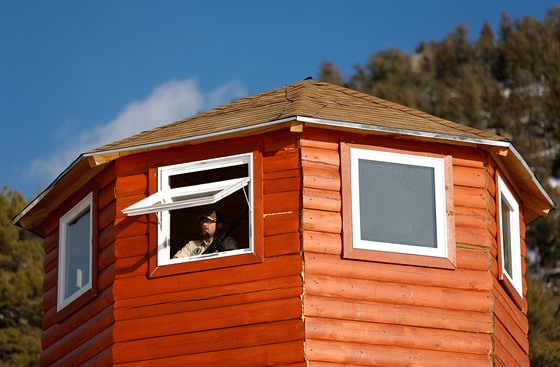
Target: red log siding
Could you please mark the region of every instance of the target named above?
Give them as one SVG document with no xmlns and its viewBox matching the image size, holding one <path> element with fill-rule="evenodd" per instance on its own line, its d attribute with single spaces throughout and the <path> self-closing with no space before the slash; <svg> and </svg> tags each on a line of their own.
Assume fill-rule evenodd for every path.
<svg viewBox="0 0 560 367">
<path fill-rule="evenodd" d="M 498 255 L 494 169 L 484 152 L 471 148 L 363 137 L 345 132 L 306 129 L 303 133 L 277 132 L 219 142 L 173 148 L 173 155 L 168 150 L 121 157 L 94 178 L 97 189 L 97 296 L 85 306 L 62 318 L 56 312 L 58 240 L 58 217 L 70 208 L 63 207 L 46 220 L 43 337 L 42 366 L 147 366 L 151 365 L 262 366 L 409 365 L 450 366 L 528 366 L 526 302 L 520 307 L 509 297 L 498 277 L 497 259 Z M 258 198 L 263 217 L 264 261 L 260 263 L 155 277 L 149 277 L 150 226 L 148 216 L 126 217 L 120 210 L 150 194 L 154 166 L 178 163 L 177 157 L 186 156 L 193 160 L 204 159 L 208 152 L 226 155 L 241 146 L 262 150 L 262 198 Z M 339 141 L 351 142 L 418 151 L 423 149 L 452 156 L 455 212 L 456 269 L 341 259 L 343 229 Z"/>
<path fill-rule="evenodd" d="M 526 343 L 526 334 L 521 333 L 526 317 L 505 297 L 499 299 L 495 296 L 496 282 L 492 273 L 498 252 L 496 238 L 497 234 L 495 192 L 493 169 L 489 168 L 486 153 L 474 149 L 445 147 L 432 144 L 397 142 L 398 148 L 414 151 L 424 148 L 429 151 L 452 155 L 457 268 L 452 270 L 342 259 L 340 184 L 338 141 L 357 141 L 364 145 L 395 146 L 394 141 L 377 138 L 365 143 L 363 137 L 338 132 L 332 134 L 306 129 L 302 135 L 303 210 L 302 215 L 305 282 L 304 310 L 306 337 L 306 356 L 310 366 L 323 366 L 339 364 L 381 365 L 478 366 L 493 366 L 493 354 L 507 361 L 501 354 L 519 338 Z M 517 351 L 513 350 L 509 358 L 516 358 L 523 354 L 520 365 L 526 365 L 527 355 L 526 350 Z M 495 342 L 505 334 L 510 335 L 501 342 L 502 348 Z M 505 302 L 511 307 L 506 308 L 499 306 Z M 507 325 L 498 329 L 497 324 Z"/>
<path fill-rule="evenodd" d="M 42 366 L 111 365 L 112 361 L 111 349 L 114 318 L 112 284 L 114 279 L 111 256 L 114 246 L 113 224 L 115 216 L 114 207 L 115 203 L 114 188 L 114 174 L 113 165 L 110 165 L 58 210 L 51 214 L 47 221 L 48 225 L 45 238 L 45 276 L 44 280 L 42 352 L 40 362 Z M 84 196 L 88 194 L 92 187 L 97 188 L 94 200 L 97 216 L 97 255 L 97 277 L 96 287 L 97 295 L 84 306 L 67 315 L 57 314 L 56 308 L 57 298 L 58 256 L 59 235 L 58 218 L 71 208 Z"/>
<path fill-rule="evenodd" d="M 496 238 L 494 244 L 492 263 L 493 284 L 492 295 L 494 306 L 492 312 L 494 328 L 493 336 L 494 354 L 496 366 L 529 366 L 529 360 L 528 356 L 529 348 L 528 337 L 527 302 L 526 298 L 521 299 L 515 295 L 513 300 L 510 292 L 517 292 L 511 287 L 507 287 L 504 282 L 498 280 L 500 275 L 498 256 L 500 256 Z M 491 202 L 495 204 L 492 219 L 496 218 L 497 195 L 495 170 L 492 164 L 488 165 L 489 194 Z M 526 253 L 525 234 L 525 223 L 521 216 L 520 221 L 521 249 L 523 281 L 523 293 L 525 297 L 527 287 L 525 279 L 526 267 L 525 257 Z"/>
<path fill-rule="evenodd" d="M 115 313 L 113 357 L 115 365 L 190 365 L 221 366 L 304 365 L 303 347 L 304 329 L 301 318 L 302 270 L 299 225 L 301 178 L 296 136 L 287 132 L 267 135 L 249 139 L 235 139 L 227 143 L 215 142 L 181 148 L 171 156 L 163 151 L 122 158 L 117 162 L 116 181 L 118 199 L 117 206 L 115 261 L 116 279 L 114 283 Z M 119 211 L 148 194 L 148 161 L 163 165 L 178 162 L 176 157 L 180 155 L 205 159 L 204 152 L 222 149 L 228 154 L 230 144 L 237 146 L 261 147 L 263 156 L 262 198 L 256 198 L 263 207 L 265 260 L 261 263 L 159 277 L 148 277 L 148 224 L 145 217 L 126 217 Z"/>
<path fill-rule="evenodd" d="M 527 336 L 528 334 L 528 321 L 525 314 L 521 312 L 516 304 L 510 297 L 504 289 L 502 285 L 496 280 L 493 287 L 494 305 L 493 315 L 494 319 L 494 328 L 495 332 L 493 336 L 495 348 L 496 365 L 503 366 L 529 366 L 529 361 L 528 357 L 529 345 Z M 516 360 L 515 364 L 507 363 L 511 359 Z"/>
</svg>

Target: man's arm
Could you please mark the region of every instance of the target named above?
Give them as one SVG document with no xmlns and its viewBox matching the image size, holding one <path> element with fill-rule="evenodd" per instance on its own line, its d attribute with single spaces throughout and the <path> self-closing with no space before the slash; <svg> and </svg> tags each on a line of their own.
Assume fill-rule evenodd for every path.
<svg viewBox="0 0 560 367">
<path fill-rule="evenodd" d="M 174 259 L 178 258 L 187 257 L 193 256 L 193 252 L 196 247 L 196 243 L 193 241 L 189 241 L 185 246 L 178 251 L 177 252 L 173 257 Z"/>
<path fill-rule="evenodd" d="M 238 249 L 240 248 L 236 241 L 233 237 L 229 236 L 222 241 L 222 246 L 224 250 L 231 250 Z"/>
</svg>

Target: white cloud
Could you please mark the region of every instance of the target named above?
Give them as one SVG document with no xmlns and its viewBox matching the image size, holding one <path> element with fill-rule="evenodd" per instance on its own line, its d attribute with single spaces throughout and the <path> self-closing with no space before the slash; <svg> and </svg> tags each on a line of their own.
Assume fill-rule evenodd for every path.
<svg viewBox="0 0 560 367">
<path fill-rule="evenodd" d="M 41 181 L 50 182 L 61 173 L 81 154 L 92 149 L 120 139 L 128 137 L 140 132 L 146 130 L 188 117 L 246 95 L 246 91 L 241 82 L 235 81 L 221 86 L 206 94 L 200 91 L 195 78 L 167 82 L 155 88 L 149 96 L 143 101 L 135 101 L 124 107 L 116 118 L 103 125 L 96 126 L 91 130 L 82 132 L 80 136 L 75 137 L 75 143 L 66 146 L 54 152 L 51 156 L 37 158 L 30 164 L 30 175 L 41 179 Z"/>
</svg>

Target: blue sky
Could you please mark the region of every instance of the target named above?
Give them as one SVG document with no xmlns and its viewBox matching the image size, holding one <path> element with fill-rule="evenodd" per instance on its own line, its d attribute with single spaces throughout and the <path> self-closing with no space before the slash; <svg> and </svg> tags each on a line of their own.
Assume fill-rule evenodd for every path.
<svg viewBox="0 0 560 367">
<path fill-rule="evenodd" d="M 31 200 L 50 184 L 63 170 L 83 152 L 138 132 L 184 118 L 240 97 L 275 89 L 310 76 L 317 77 L 321 62 L 327 60 L 335 63 L 346 77 L 352 74 L 354 65 L 363 65 L 371 55 L 384 49 L 395 48 L 411 53 L 421 41 L 440 41 L 459 24 L 466 24 L 471 39 L 477 38 L 484 21 L 488 20 L 497 35 L 500 15 L 504 11 L 514 20 L 527 15 L 542 20 L 547 10 L 559 5 L 559 1 L 538 0 L 528 1 L 458 1 L 327 1 L 131 1 L 22 1 L 0 0 L 0 186 L 6 185 Z"/>
</svg>

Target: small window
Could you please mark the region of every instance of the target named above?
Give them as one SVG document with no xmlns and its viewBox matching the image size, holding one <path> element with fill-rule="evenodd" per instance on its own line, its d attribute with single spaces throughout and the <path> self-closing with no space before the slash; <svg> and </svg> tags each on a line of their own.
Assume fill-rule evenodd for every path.
<svg viewBox="0 0 560 367">
<path fill-rule="evenodd" d="M 408 154 L 386 151 L 356 148 L 349 148 L 349 173 L 350 179 L 346 189 L 349 194 L 351 202 L 351 216 L 349 229 L 353 235 L 346 237 L 345 252 L 355 252 L 362 255 L 357 257 L 385 261 L 395 261 L 413 264 L 420 264 L 416 260 L 420 257 L 440 258 L 443 260 L 421 265 L 449 267 L 454 267 L 454 231 L 448 227 L 454 225 L 452 214 L 452 185 L 450 175 L 445 165 L 450 165 L 448 157 L 432 154 Z M 411 256 L 398 258 L 382 254 L 402 254 Z M 367 251 L 379 253 L 378 257 L 368 255 Z"/>
<path fill-rule="evenodd" d="M 252 204 L 252 154 L 242 154 L 238 155 L 160 167 L 158 171 L 158 191 L 146 198 L 124 209 L 123 213 L 130 215 L 138 215 L 156 213 L 158 222 L 157 244 L 157 266 L 193 262 L 249 253 L 253 253 L 253 225 L 251 212 Z M 201 240 L 201 232 L 200 215 L 210 211 L 217 211 L 222 219 L 221 232 L 229 231 L 229 237 L 234 240 L 235 246 L 224 251 L 203 254 L 197 251 L 196 255 L 177 258 L 173 258 L 188 242 Z"/>
<path fill-rule="evenodd" d="M 83 199 L 73 208 L 60 218 L 59 229 L 60 245 L 60 249 L 58 269 L 58 298 L 57 309 L 60 310 L 68 305 L 92 288 L 92 254 L 93 250 L 92 217 L 92 200 L 93 194 L 91 193 Z"/>
<path fill-rule="evenodd" d="M 522 296 L 522 277 L 520 239 L 519 205 L 500 176 L 498 176 L 498 202 L 500 229 L 500 245 L 501 249 L 500 253 L 501 267 L 502 275 L 507 278 L 519 295 Z"/>
</svg>

